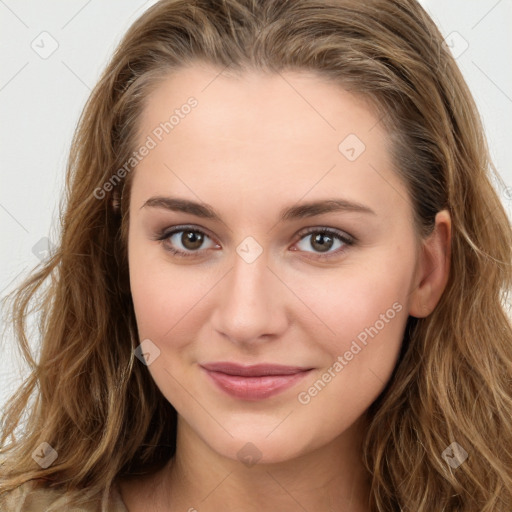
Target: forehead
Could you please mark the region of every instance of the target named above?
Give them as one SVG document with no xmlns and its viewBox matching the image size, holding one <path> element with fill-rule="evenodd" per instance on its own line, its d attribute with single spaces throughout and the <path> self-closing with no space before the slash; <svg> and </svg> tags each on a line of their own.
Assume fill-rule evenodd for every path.
<svg viewBox="0 0 512 512">
<path fill-rule="evenodd" d="M 146 194 L 181 189 L 189 197 L 191 190 L 208 196 L 238 194 L 269 199 L 295 201 L 307 194 L 307 200 L 343 191 L 355 201 L 373 203 L 376 209 L 390 208 L 390 204 L 399 198 L 408 202 L 406 191 L 393 169 L 385 130 L 368 101 L 313 73 L 299 72 L 266 73 L 254 71 L 226 75 L 218 69 L 202 65 L 194 65 L 177 71 L 160 82 L 148 96 L 139 123 L 139 145 L 150 137 L 155 145 L 137 166 L 133 185 L 142 187 Z M 192 108 L 186 107 L 191 97 L 197 104 Z"/>
<path fill-rule="evenodd" d="M 202 135 L 205 143 L 229 134 L 231 140 L 239 140 L 246 146 L 264 143 L 272 145 L 284 139 L 300 142 L 309 141 L 311 146 L 316 146 L 321 137 L 326 144 L 337 149 L 337 143 L 344 134 L 358 132 L 359 137 L 369 139 L 367 133 L 375 127 L 379 120 L 373 112 L 370 103 L 364 97 L 350 93 L 331 81 L 311 72 L 301 71 L 272 73 L 254 70 L 234 73 L 221 70 L 202 64 L 197 64 L 176 71 L 158 83 L 147 97 L 141 120 L 143 132 L 148 132 L 152 126 L 168 120 L 173 113 L 185 104 L 190 97 L 197 98 L 198 106 L 185 124 L 181 121 L 172 128 L 174 136 L 180 133 L 187 137 L 192 130 L 197 136 Z M 236 128 L 238 137 L 232 132 Z"/>
</svg>

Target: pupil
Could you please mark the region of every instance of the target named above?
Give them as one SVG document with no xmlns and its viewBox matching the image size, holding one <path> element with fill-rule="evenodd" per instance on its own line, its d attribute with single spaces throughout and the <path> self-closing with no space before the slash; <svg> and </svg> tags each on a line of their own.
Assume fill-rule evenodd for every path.
<svg viewBox="0 0 512 512">
<path fill-rule="evenodd" d="M 186 248 L 191 250 L 199 248 L 202 245 L 203 239 L 202 235 L 199 233 L 191 231 L 187 231 L 189 232 L 184 232 L 184 235 L 182 237 L 182 243 Z"/>
<path fill-rule="evenodd" d="M 332 237 L 327 234 L 318 233 L 314 238 L 313 236 L 313 245 L 319 244 L 319 246 L 315 247 L 321 251 L 321 252 L 325 252 L 329 250 L 331 248 L 332 242 Z M 327 239 L 327 243 L 325 243 L 326 238 Z"/>
</svg>

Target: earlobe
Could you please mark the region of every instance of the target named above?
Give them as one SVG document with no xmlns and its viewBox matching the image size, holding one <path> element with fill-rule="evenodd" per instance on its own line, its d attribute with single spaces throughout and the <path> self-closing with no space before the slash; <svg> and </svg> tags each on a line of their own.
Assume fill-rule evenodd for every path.
<svg viewBox="0 0 512 512">
<path fill-rule="evenodd" d="M 411 295 L 409 315 L 419 318 L 427 317 L 432 312 L 439 301 L 448 281 L 451 256 L 451 218 L 448 210 L 443 210 L 437 213 L 435 220 L 435 228 L 433 232 L 422 244 L 415 279 L 416 286 Z"/>
</svg>

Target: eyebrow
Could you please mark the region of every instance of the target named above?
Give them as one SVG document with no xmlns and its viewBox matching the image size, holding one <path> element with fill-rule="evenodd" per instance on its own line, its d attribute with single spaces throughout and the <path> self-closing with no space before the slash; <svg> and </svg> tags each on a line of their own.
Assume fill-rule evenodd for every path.
<svg viewBox="0 0 512 512">
<path fill-rule="evenodd" d="M 368 207 L 360 203 L 354 202 L 339 198 L 327 199 L 303 203 L 283 208 L 279 215 L 280 221 L 287 221 L 311 217 L 327 213 L 336 212 L 355 212 L 376 215 L 375 211 Z M 171 211 L 177 211 L 191 214 L 198 217 L 223 222 L 221 218 L 210 205 L 189 200 L 174 197 L 154 196 L 145 201 L 141 209 L 146 207 L 159 208 Z"/>
</svg>

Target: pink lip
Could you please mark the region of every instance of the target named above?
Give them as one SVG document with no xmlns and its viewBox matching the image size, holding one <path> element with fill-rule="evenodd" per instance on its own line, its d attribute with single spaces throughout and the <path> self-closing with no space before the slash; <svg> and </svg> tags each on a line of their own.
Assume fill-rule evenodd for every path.
<svg viewBox="0 0 512 512">
<path fill-rule="evenodd" d="M 268 398 L 286 390 L 304 378 L 312 369 L 306 368 L 264 364 L 249 366 L 245 366 L 224 362 L 201 365 L 210 379 L 222 390 L 228 394 L 237 398 L 254 401 Z"/>
</svg>

